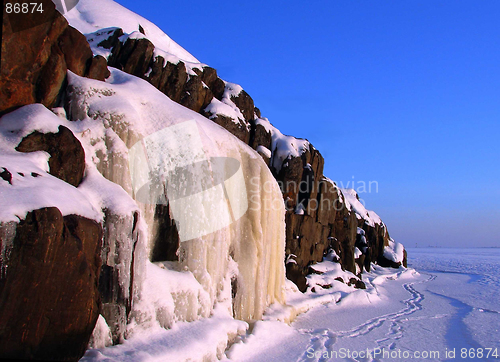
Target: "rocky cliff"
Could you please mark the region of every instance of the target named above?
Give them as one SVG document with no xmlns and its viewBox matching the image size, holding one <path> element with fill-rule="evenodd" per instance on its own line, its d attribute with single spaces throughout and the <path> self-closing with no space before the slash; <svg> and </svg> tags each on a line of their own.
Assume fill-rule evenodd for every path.
<svg viewBox="0 0 500 362">
<path fill-rule="evenodd" d="M 307 288 L 305 276 L 310 273 L 309 265 L 320 261 L 331 248 L 335 250 L 344 269 L 358 275 L 365 269 L 369 271 L 371 262 L 386 266 L 396 266 L 407 262 L 387 259 L 383 249 L 390 246 L 391 239 L 385 225 L 373 211 L 368 211 L 358 202 L 358 208 L 353 208 L 345 196 L 345 192 L 358 200 L 358 196 L 351 190 L 341 190 L 330 180 L 323 175 L 324 159 L 320 152 L 306 140 L 284 135 L 263 118 L 259 109 L 255 107 L 253 100 L 239 85 L 227 82 L 218 77 L 216 70 L 204 64 L 184 61 L 170 54 L 166 56 L 147 37 L 147 32 L 138 26 L 137 31 L 127 34 L 120 28 L 109 28 L 86 35 L 95 53 L 105 55 L 109 65 L 146 80 L 174 101 L 205 116 L 226 129 L 258 152 L 267 164 L 281 188 L 286 207 L 286 231 L 287 277 L 296 283 L 303 292 Z M 356 257 L 355 247 L 362 253 Z"/>
<path fill-rule="evenodd" d="M 221 80 L 214 69 L 197 61 L 152 24 L 110 1 L 83 0 L 67 17 L 69 23 L 49 0 L 43 0 L 45 22 L 21 27 L 4 13 L 0 87 L 0 193 L 4 201 L 0 216 L 0 325 L 0 357 L 77 360 L 89 344 L 98 347 L 121 342 L 143 328 L 171 327 L 178 321 L 191 321 L 209 316 L 217 305 L 224 305 L 231 317 L 248 321 L 261 318 L 266 307 L 273 302 L 284 303 L 285 274 L 304 292 L 308 287 L 306 276 L 328 254 L 354 275 L 353 285 L 362 289 L 361 273 L 374 263 L 391 267 L 407 264 L 404 248 L 390 238 L 386 226 L 374 212 L 365 209 L 354 190 L 342 190 L 323 174 L 324 159 L 309 141 L 284 135 L 263 117 L 250 96 L 239 85 Z M 199 148 L 201 153 L 189 155 L 201 169 L 211 169 L 211 178 L 193 183 L 185 180 L 200 169 L 187 169 L 186 152 Z M 150 175 L 173 170 L 184 177 L 176 188 L 160 183 Z M 100 10 L 104 5 L 135 19 L 124 24 Z M 214 190 L 195 201 L 195 190 Z M 150 166 L 154 157 L 159 168 Z M 143 194 L 156 200 L 144 200 Z"/>
</svg>

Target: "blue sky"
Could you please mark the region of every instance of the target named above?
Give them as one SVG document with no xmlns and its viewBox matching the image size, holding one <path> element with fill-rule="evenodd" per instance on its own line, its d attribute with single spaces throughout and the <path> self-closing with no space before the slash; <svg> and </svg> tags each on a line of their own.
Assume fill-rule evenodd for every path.
<svg viewBox="0 0 500 362">
<path fill-rule="evenodd" d="M 222 78 L 242 85 L 265 116 L 284 133 L 309 139 L 325 156 L 325 174 L 339 183 L 377 181 L 378 192 L 360 194 L 368 209 L 374 209 L 387 224 L 392 237 L 408 246 L 500 246 L 500 22 L 500 2 L 494 0 L 364 1 L 359 0 L 214 2 L 192 0 L 188 2 L 117 0 L 123 5 L 154 22 L 176 41 L 201 61 L 217 69 Z"/>
</svg>

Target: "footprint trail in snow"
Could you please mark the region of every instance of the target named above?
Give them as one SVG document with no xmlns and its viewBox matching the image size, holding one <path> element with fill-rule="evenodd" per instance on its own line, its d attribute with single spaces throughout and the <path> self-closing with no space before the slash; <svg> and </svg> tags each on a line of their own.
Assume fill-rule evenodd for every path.
<svg viewBox="0 0 500 362">
<path fill-rule="evenodd" d="M 377 329 L 388 325 L 388 331 L 384 338 L 375 341 L 379 349 L 380 348 L 388 351 L 396 349 L 396 342 L 402 338 L 404 331 L 403 322 L 407 321 L 408 316 L 422 309 L 421 302 L 425 299 L 424 294 L 415 289 L 413 285 L 431 282 L 436 279 L 435 275 L 429 274 L 428 278 L 422 281 L 406 283 L 401 286 L 410 294 L 410 298 L 404 300 L 405 308 L 397 312 L 387 314 L 375 317 L 347 331 L 336 331 L 329 329 L 305 330 L 301 330 L 302 333 L 311 335 L 310 343 L 303 355 L 297 360 L 301 362 L 309 362 L 316 361 L 321 362 L 330 360 L 324 356 L 329 356 L 327 352 L 331 352 L 334 345 L 339 339 L 350 338 L 355 338 L 369 333 Z M 353 361 L 376 361 L 376 359 L 370 358 L 361 358 L 357 359 L 350 359 Z M 311 350 L 314 350 L 314 357 L 311 358 Z"/>
</svg>

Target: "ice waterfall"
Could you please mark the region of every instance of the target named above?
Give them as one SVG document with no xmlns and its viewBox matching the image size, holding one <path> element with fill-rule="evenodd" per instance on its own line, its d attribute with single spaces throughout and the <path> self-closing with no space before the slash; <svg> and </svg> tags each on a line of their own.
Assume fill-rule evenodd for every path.
<svg viewBox="0 0 500 362">
<path fill-rule="evenodd" d="M 109 283 L 118 285 L 121 291 L 108 299 L 110 311 L 104 316 L 116 341 L 138 329 L 157 325 L 168 327 L 178 320 L 190 321 L 210 315 L 215 305 L 231 299 L 228 308 L 235 318 L 249 321 L 260 318 L 268 305 L 275 302 L 283 303 L 285 278 L 284 259 L 285 232 L 284 207 L 280 190 L 267 166 L 256 152 L 213 122 L 175 103 L 148 83 L 112 68 L 111 76 L 105 83 L 69 74 L 65 110 L 93 165 L 108 180 L 121 186 L 126 193 L 116 193 L 117 197 L 134 199 L 136 207 L 121 208 L 117 206 L 106 214 L 105 266 L 110 272 Z M 174 246 L 175 258 L 153 261 L 153 252 L 159 243 L 173 243 L 156 237 L 166 221 L 176 225 L 178 241 Z M 158 217 L 159 207 L 167 211 L 167 220 Z M 121 205 L 116 199 L 113 205 Z"/>
</svg>

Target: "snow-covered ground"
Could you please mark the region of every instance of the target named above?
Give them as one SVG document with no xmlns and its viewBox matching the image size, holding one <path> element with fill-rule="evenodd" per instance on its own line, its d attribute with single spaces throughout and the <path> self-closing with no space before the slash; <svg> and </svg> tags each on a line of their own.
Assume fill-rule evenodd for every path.
<svg viewBox="0 0 500 362">
<path fill-rule="evenodd" d="M 271 307 L 263 320 L 249 325 L 246 333 L 236 338 L 236 342 L 221 355 L 216 335 L 245 330 L 244 323 L 238 325 L 227 316 L 218 313 L 206 320 L 178 325 L 174 331 L 157 331 L 148 337 L 138 338 L 121 346 L 89 351 L 83 360 L 132 361 L 152 361 L 201 360 L 204 355 L 214 355 L 207 351 L 218 349 L 218 358 L 233 361 L 324 361 L 333 360 L 360 361 L 394 361 L 417 360 L 434 361 L 453 360 L 453 351 L 457 361 L 475 360 L 490 361 L 500 360 L 500 299 L 498 295 L 500 284 L 500 249 L 461 249 L 426 248 L 408 250 L 409 269 L 388 269 L 377 267 L 363 277 L 367 290 L 353 289 L 340 282 L 318 293 L 301 294 L 288 285 L 288 307 L 281 309 Z M 284 321 L 307 309 L 289 324 Z"/>
<path fill-rule="evenodd" d="M 290 326 L 274 323 L 265 327 L 263 321 L 243 343 L 233 345 L 227 354 L 230 359 L 236 361 L 316 361 L 339 360 L 355 361 L 426 360 L 452 360 L 453 350 L 457 360 L 474 360 L 469 356 L 483 354 L 482 360 L 495 360 L 495 355 L 500 352 L 500 299 L 498 295 L 500 258 L 500 249 L 454 249 L 431 248 L 408 250 L 410 268 L 418 269 L 400 272 L 378 269 L 364 277 L 368 286 L 365 296 L 358 290 L 356 299 L 352 294 L 338 303 L 331 303 L 316 307 L 298 317 Z M 376 297 L 368 291 L 373 287 L 376 291 Z"/>
</svg>

